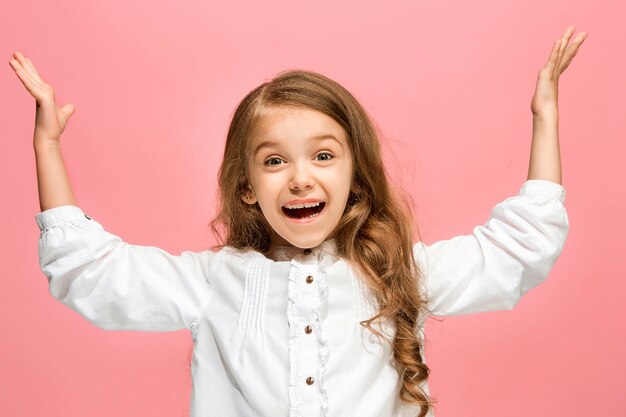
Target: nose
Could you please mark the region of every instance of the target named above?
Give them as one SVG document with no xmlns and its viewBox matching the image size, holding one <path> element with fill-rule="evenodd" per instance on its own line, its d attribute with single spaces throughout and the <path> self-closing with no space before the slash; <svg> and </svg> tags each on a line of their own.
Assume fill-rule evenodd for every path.
<svg viewBox="0 0 626 417">
<path fill-rule="evenodd" d="M 302 164 L 298 165 L 295 165 L 289 183 L 289 188 L 294 190 L 298 190 L 309 189 L 313 187 L 315 183 L 313 176 L 310 173 Z"/>
</svg>

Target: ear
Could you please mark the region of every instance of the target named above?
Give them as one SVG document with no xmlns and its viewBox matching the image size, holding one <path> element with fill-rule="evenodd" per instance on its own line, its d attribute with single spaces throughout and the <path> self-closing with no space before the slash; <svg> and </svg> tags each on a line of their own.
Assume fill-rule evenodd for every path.
<svg viewBox="0 0 626 417">
<path fill-rule="evenodd" d="M 248 190 L 241 195 L 241 198 L 244 203 L 251 205 L 255 204 L 257 201 L 256 197 L 253 191 L 248 187 Z"/>
</svg>

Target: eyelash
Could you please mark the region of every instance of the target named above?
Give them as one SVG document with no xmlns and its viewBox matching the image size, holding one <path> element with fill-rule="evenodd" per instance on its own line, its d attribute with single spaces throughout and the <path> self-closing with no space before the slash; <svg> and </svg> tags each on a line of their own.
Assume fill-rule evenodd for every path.
<svg viewBox="0 0 626 417">
<path fill-rule="evenodd" d="M 270 157 L 263 162 L 264 165 L 269 166 L 278 166 L 276 165 L 269 164 L 270 161 L 278 159 L 278 160 L 282 160 L 281 158 L 277 157 Z M 330 153 L 328 152 L 322 152 L 315 156 L 326 155 L 330 156 L 330 158 L 322 161 L 323 162 L 325 162 L 335 157 Z"/>
</svg>

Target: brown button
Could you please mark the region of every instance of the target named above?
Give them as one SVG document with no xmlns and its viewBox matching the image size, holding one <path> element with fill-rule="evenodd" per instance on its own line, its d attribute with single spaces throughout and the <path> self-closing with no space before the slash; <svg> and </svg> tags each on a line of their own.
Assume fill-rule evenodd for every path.
<svg viewBox="0 0 626 417">
<path fill-rule="evenodd" d="M 311 275 L 307 276 L 306 280 L 306 284 L 307 283 L 309 284 L 313 282 L 313 276 L 309 276 Z"/>
<path fill-rule="evenodd" d="M 304 330 L 306 334 L 310 334 L 313 330 L 313 328 L 309 325 L 307 325 L 304 329 Z"/>
<path fill-rule="evenodd" d="M 314 383 L 314 379 L 311 377 L 307 377 L 306 382 L 308 385 L 312 385 Z"/>
<path fill-rule="evenodd" d="M 308 249 L 306 249 L 303 251 L 304 255 L 308 255 L 311 254 L 312 250 L 307 248 Z"/>
</svg>

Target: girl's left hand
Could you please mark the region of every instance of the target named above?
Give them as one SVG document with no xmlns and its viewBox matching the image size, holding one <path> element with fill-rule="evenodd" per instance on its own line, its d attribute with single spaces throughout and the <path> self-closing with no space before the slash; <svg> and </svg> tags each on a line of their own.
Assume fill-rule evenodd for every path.
<svg viewBox="0 0 626 417">
<path fill-rule="evenodd" d="M 540 116 L 548 114 L 553 116 L 558 115 L 558 83 L 560 74 L 567 68 L 578 51 L 580 46 L 587 37 L 585 32 L 580 33 L 571 45 L 568 45 L 570 39 L 575 30 L 575 26 L 569 26 L 565 32 L 562 38 L 558 39 L 553 46 L 551 53 L 547 62 L 540 71 L 537 81 L 536 88 L 531 104 L 531 110 L 534 117 Z"/>
</svg>

